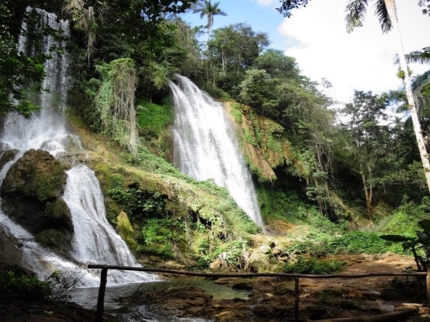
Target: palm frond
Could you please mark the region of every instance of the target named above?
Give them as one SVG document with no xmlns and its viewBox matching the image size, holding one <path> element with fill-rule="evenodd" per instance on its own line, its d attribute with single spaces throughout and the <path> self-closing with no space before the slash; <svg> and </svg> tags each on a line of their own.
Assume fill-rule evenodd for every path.
<svg viewBox="0 0 430 322">
<path fill-rule="evenodd" d="M 426 47 L 421 51 L 414 51 L 405 56 L 408 63 L 415 63 L 426 64 L 430 64 L 430 47 Z"/>
<path fill-rule="evenodd" d="M 368 1 L 366 0 L 350 0 L 346 7 L 346 14 L 345 18 L 346 24 L 346 29 L 348 33 L 352 31 L 355 27 L 362 27 L 365 16 L 368 3 Z"/>
<path fill-rule="evenodd" d="M 226 16 L 227 14 L 219 8 L 218 7 L 220 3 L 221 2 L 217 2 L 213 5 L 212 9 L 212 13 L 213 11 L 214 15 L 221 15 Z"/>
<path fill-rule="evenodd" d="M 377 0 L 376 3 L 375 14 L 377 17 L 380 23 L 383 34 L 391 30 L 392 26 L 392 24 L 388 10 L 388 9 L 384 0 Z M 394 6 L 394 11 L 396 10 Z"/>
</svg>

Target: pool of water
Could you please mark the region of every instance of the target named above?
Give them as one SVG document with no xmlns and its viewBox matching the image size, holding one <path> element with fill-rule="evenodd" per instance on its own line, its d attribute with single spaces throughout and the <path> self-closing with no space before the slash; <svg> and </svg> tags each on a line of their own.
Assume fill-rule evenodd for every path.
<svg viewBox="0 0 430 322">
<path fill-rule="evenodd" d="M 208 322 L 212 321 L 198 318 L 185 318 L 169 317 L 163 316 L 157 313 L 148 311 L 144 305 L 136 306 L 125 305 L 119 301 L 121 298 L 125 298 L 137 293 L 143 294 L 149 292 L 156 292 L 165 290 L 173 287 L 177 288 L 186 287 L 194 287 L 202 289 L 209 295 L 212 295 L 214 299 L 232 299 L 236 298 L 247 299 L 249 292 L 240 290 L 236 290 L 224 285 L 215 284 L 213 281 L 200 278 L 182 278 L 171 279 L 133 284 L 127 284 L 123 285 L 106 287 L 104 306 L 106 311 L 115 316 L 119 320 L 123 322 Z M 96 309 L 98 294 L 98 287 L 92 287 L 90 288 L 80 288 L 74 289 L 71 293 L 72 301 L 88 309 Z"/>
</svg>

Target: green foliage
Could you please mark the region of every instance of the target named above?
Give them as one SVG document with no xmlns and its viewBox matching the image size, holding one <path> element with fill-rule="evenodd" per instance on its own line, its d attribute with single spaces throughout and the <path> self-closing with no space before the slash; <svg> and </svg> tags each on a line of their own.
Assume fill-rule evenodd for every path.
<svg viewBox="0 0 430 322">
<path fill-rule="evenodd" d="M 235 121 L 240 124 L 241 122 L 242 124 L 242 112 L 240 110 L 236 109 L 232 109 L 231 112 L 231 113 L 233 116 Z"/>
<path fill-rule="evenodd" d="M 215 80 L 218 87 L 231 94 L 234 94 L 234 89 L 231 85 L 237 86 L 243 76 L 245 69 L 250 67 L 261 52 L 268 46 L 269 42 L 267 34 L 253 31 L 251 26 L 244 23 L 237 23 L 239 24 L 230 25 L 226 27 L 215 30 L 213 36 L 208 43 L 208 50 L 209 60 L 208 65 L 211 69 L 209 72 L 216 70 L 219 76 Z M 208 75 L 212 81 L 212 73 Z M 231 80 L 235 80 L 232 85 Z"/>
<path fill-rule="evenodd" d="M 402 253 L 402 249 L 396 245 L 392 243 L 384 241 L 379 238 L 379 234 L 374 233 L 370 232 L 352 231 L 340 237 L 335 238 L 329 241 L 328 248 L 334 253 L 346 253 L 359 254 L 363 253 L 368 254 L 381 254 L 390 251 L 400 253 Z"/>
<path fill-rule="evenodd" d="M 249 129 L 245 128 L 244 133 L 245 138 L 247 142 L 254 146 L 258 145 L 257 144 L 256 138 L 255 138 L 253 134 Z"/>
<path fill-rule="evenodd" d="M 135 235 L 133 228 L 129 219 L 125 212 L 121 212 L 117 217 L 117 230 L 122 238 L 132 250 L 136 250 L 136 241 L 134 237 Z"/>
<path fill-rule="evenodd" d="M 264 115 L 275 115 L 275 108 L 280 104 L 273 89 L 275 85 L 274 81 L 271 77 L 265 70 L 254 69 L 250 69 L 246 71 L 244 80 L 239 85 L 240 90 L 239 97 L 240 101 L 246 104 L 256 108 Z"/>
<path fill-rule="evenodd" d="M 144 242 L 137 246 L 137 250 L 143 253 L 156 255 L 165 258 L 174 258 L 173 248 L 173 244 L 182 243 L 183 241 L 184 229 L 184 225 L 182 221 L 169 218 L 153 218 L 145 220 L 141 233 Z"/>
<path fill-rule="evenodd" d="M 254 67 L 258 69 L 262 69 L 266 71 L 272 78 L 294 78 L 298 79 L 298 76 L 300 72 L 297 64 L 295 58 L 286 56 L 282 51 L 273 49 L 269 49 L 263 53 L 256 58 L 254 63 Z"/>
<path fill-rule="evenodd" d="M 25 299 L 30 300 L 38 300 L 49 299 L 52 295 L 53 291 L 53 287 L 51 283 L 47 281 L 43 281 L 39 280 L 36 276 L 30 276 L 23 274 L 18 274 L 12 271 L 8 271 L 0 275 L 0 293 L 2 298 L 16 297 Z"/>
<path fill-rule="evenodd" d="M 98 65 L 96 68 L 102 76 L 102 83 L 96 98 L 96 107 L 100 115 L 103 127 L 107 134 L 111 135 L 114 140 L 122 146 L 128 148 L 134 155 L 137 151 L 137 142 L 136 113 L 134 104 L 136 84 L 136 75 L 134 63 L 130 58 L 118 59 L 113 61 L 107 65 Z"/>
<path fill-rule="evenodd" d="M 414 238 L 398 235 L 386 235 L 380 236 L 380 238 L 386 240 L 394 242 L 401 242 L 404 250 L 412 252 L 414 256 L 417 265 L 418 271 L 427 271 L 428 266 L 430 263 L 430 219 L 425 219 L 418 222 L 421 231 L 416 231 L 416 237 Z"/>
<path fill-rule="evenodd" d="M 346 266 L 346 262 L 335 260 L 318 260 L 315 258 L 309 258 L 307 259 L 299 255 L 296 262 L 286 264 L 282 267 L 282 271 L 286 273 L 307 274 L 330 274 L 338 272 L 344 267 Z"/>
<path fill-rule="evenodd" d="M 205 240 L 199 244 L 200 255 L 197 259 L 197 262 L 201 268 L 207 268 L 212 261 L 217 260 L 220 262 L 220 266 L 225 269 L 230 270 L 232 269 L 237 270 L 245 269 L 247 264 L 246 254 L 247 240 L 240 239 L 226 242 L 220 242 L 210 247 L 209 241 Z"/>
<path fill-rule="evenodd" d="M 153 103 L 147 102 L 142 103 L 144 104 L 139 104 L 137 108 L 137 116 L 138 124 L 141 129 L 144 133 L 148 133 L 153 136 L 158 137 L 163 130 L 169 125 L 173 124 L 174 120 L 174 116 L 173 111 L 169 106 L 161 106 Z"/>
<path fill-rule="evenodd" d="M 152 192 L 140 190 L 138 187 L 130 186 L 125 188 L 121 185 L 116 185 L 109 189 L 108 192 L 109 196 L 127 213 L 132 220 L 142 220 L 142 216 L 157 216 L 165 213 L 166 198 L 157 192 Z"/>
<path fill-rule="evenodd" d="M 35 276 L 30 276 L 22 272 L 13 270 L 9 270 L 0 274 L 0 298 L 7 300 L 15 300 L 19 299 L 23 300 L 36 301 L 50 300 L 52 301 L 63 302 L 70 299 L 69 291 L 73 288 L 81 281 L 83 274 L 81 270 L 77 270 L 55 271 L 44 280 L 40 280 Z"/>
</svg>

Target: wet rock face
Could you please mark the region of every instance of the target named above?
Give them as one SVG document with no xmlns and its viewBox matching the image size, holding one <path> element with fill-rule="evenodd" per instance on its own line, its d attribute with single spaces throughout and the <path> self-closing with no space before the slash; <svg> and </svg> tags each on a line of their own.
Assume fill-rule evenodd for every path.
<svg viewBox="0 0 430 322">
<path fill-rule="evenodd" d="M 22 259 L 22 252 L 19 248 L 22 246 L 16 238 L 12 236 L 12 234 L 4 227 L 0 225 L 0 272 L 5 269 L 11 267 L 20 266 Z"/>
<path fill-rule="evenodd" d="M 46 151 L 32 149 L 26 152 L 9 170 L 5 178 L 2 186 L 0 192 L 2 199 L 2 208 L 5 213 L 28 230 L 35 235 L 37 240 L 44 245 L 58 251 L 64 255 L 68 253 L 73 232 L 73 224 L 71 214 L 69 209 L 62 197 L 66 183 L 68 166 L 63 164 Z"/>
<path fill-rule="evenodd" d="M 15 156 L 19 151 L 15 149 L 14 150 L 10 150 L 2 151 L 2 153 L 0 155 L 0 171 L 4 166 L 4 165 L 15 158 Z"/>
</svg>

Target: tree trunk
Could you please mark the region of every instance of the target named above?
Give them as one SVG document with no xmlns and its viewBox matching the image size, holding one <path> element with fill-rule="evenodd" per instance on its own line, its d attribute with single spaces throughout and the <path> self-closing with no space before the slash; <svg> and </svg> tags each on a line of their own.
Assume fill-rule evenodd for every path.
<svg viewBox="0 0 430 322">
<path fill-rule="evenodd" d="M 427 152 L 425 143 L 420 126 L 417 110 L 414 100 L 411 85 L 410 77 L 406 62 L 400 30 L 398 23 L 395 0 L 384 0 L 386 6 L 388 11 L 393 28 L 397 29 L 399 40 L 399 53 L 398 51 L 400 66 L 405 75 L 404 82 L 405 88 L 408 104 L 408 108 L 411 115 L 414 131 L 416 138 L 423 167 L 427 185 L 430 193 L 430 164 Z"/>
<path fill-rule="evenodd" d="M 372 187 L 370 183 L 368 188 L 368 184 L 364 170 L 362 165 L 360 165 L 361 174 L 366 203 L 366 210 L 368 218 L 372 226 L 373 226 L 372 209 Z"/>
<path fill-rule="evenodd" d="M 427 265 L 428 275 L 427 273 L 426 280 L 427 297 L 428 304 L 430 308 L 430 265 Z"/>
</svg>

